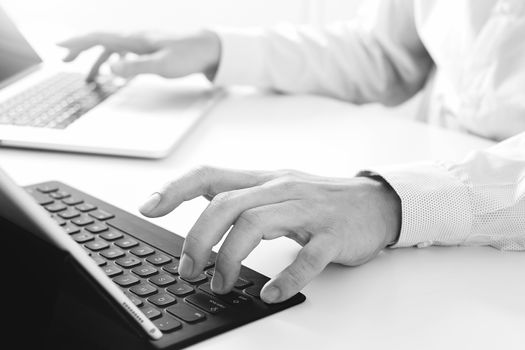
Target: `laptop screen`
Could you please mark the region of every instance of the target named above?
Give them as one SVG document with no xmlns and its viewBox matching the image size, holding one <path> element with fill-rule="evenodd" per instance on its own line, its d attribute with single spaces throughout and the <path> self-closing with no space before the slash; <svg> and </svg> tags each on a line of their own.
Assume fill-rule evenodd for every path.
<svg viewBox="0 0 525 350">
<path fill-rule="evenodd" d="M 13 23 L 2 8 L 0 8 L 0 85 L 6 80 L 42 62 L 41 58 L 40 58 Z"/>
</svg>

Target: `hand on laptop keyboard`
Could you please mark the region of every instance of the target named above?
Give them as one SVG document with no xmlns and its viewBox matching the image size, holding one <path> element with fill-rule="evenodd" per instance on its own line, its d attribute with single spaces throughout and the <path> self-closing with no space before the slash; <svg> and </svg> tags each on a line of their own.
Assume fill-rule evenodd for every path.
<svg viewBox="0 0 525 350">
<path fill-rule="evenodd" d="M 73 61 L 84 51 L 96 46 L 102 46 L 104 50 L 91 69 L 86 79 L 92 82 L 96 77 L 100 67 L 115 53 L 120 54 L 120 60 L 111 65 L 112 73 L 128 79 L 139 74 L 156 74 L 168 78 L 176 78 L 185 76 L 195 73 L 205 73 L 210 80 L 215 74 L 219 62 L 220 52 L 220 42 L 218 37 L 215 33 L 208 31 L 202 31 L 194 34 L 167 38 L 152 38 L 142 35 L 121 35 L 109 33 L 93 33 L 78 37 L 71 38 L 60 43 L 58 45 L 68 49 L 69 53 L 63 60 L 67 62 Z M 128 53 L 136 54 L 134 58 L 124 55 Z"/>
<path fill-rule="evenodd" d="M 178 270 L 182 278 L 195 278 L 201 274 L 213 246 L 217 244 L 232 226 L 217 255 L 216 266 L 211 286 L 216 293 L 228 293 L 238 280 L 241 263 L 262 239 L 273 239 L 283 236 L 293 239 L 303 246 L 294 262 L 268 283 L 262 291 L 261 297 L 265 302 L 272 303 L 284 301 L 298 292 L 331 262 L 352 266 L 364 263 L 376 256 L 384 248 L 395 241 L 400 228 L 400 199 L 384 182 L 365 177 L 346 179 L 325 178 L 292 171 L 262 172 L 238 171 L 204 167 L 193 171 L 173 181 L 157 192 L 141 207 L 141 213 L 149 217 L 164 216 L 185 201 L 202 195 L 211 199 L 210 204 L 201 215 L 186 237 Z"/>
</svg>

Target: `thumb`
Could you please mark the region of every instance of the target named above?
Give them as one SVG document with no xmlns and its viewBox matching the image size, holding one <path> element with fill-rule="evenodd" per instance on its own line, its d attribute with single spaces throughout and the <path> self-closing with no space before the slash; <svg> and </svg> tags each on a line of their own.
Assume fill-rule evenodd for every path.
<svg viewBox="0 0 525 350">
<path fill-rule="evenodd" d="M 131 78 L 137 75 L 142 74 L 158 74 L 159 70 L 160 63 L 157 57 L 153 55 L 146 55 L 131 59 L 122 59 L 110 65 L 111 71 L 116 75 L 120 76 L 124 78 Z"/>
</svg>

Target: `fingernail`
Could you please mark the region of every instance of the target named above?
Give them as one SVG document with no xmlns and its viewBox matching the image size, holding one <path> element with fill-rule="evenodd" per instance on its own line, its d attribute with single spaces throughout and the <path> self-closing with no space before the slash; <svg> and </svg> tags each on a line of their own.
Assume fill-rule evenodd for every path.
<svg viewBox="0 0 525 350">
<path fill-rule="evenodd" d="M 221 292 L 223 288 L 223 282 L 224 280 L 222 274 L 216 270 L 215 270 L 213 278 L 211 283 L 212 285 L 212 290 L 214 291 Z"/>
<path fill-rule="evenodd" d="M 162 197 L 159 193 L 153 193 L 150 197 L 140 208 L 140 212 L 144 213 L 148 213 L 150 212 L 157 207 L 160 202 Z"/>
<path fill-rule="evenodd" d="M 192 275 L 193 271 L 193 267 L 194 263 L 192 258 L 186 254 L 183 254 L 183 255 L 180 261 L 179 268 L 179 274 L 183 277 L 188 277 Z"/>
<path fill-rule="evenodd" d="M 267 288 L 265 288 L 261 294 L 261 299 L 263 299 L 263 301 L 267 303 L 271 303 L 275 302 L 280 298 L 281 294 L 280 289 L 274 286 L 270 286 Z"/>
</svg>

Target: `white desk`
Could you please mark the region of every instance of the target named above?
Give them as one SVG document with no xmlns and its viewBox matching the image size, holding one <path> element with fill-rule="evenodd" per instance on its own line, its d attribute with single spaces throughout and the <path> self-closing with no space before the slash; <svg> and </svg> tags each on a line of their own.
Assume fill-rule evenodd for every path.
<svg viewBox="0 0 525 350">
<path fill-rule="evenodd" d="M 387 251 L 371 262 L 358 268 L 331 266 L 303 290 L 308 300 L 296 307 L 198 344 L 192 349 L 397 349 L 523 349 L 525 342 L 523 334 L 525 323 L 525 254 L 500 252 L 491 248 L 434 248 L 423 249 L 400 249 Z M 338 176 L 351 176 L 358 170 L 369 166 L 435 158 L 458 159 L 471 150 L 486 147 L 489 142 L 468 136 L 398 119 L 376 106 L 358 107 L 327 99 L 312 97 L 234 95 L 218 105 L 168 158 L 158 161 L 5 149 L 0 149 L 0 165 L 21 184 L 58 179 L 135 213 L 142 200 L 165 181 L 199 163 L 228 167 L 269 169 L 292 168 L 315 173 Z M 285 239 L 262 243 L 244 264 L 272 277 L 290 262 L 298 250 L 297 244 Z M 176 210 L 171 216 L 153 221 L 184 236 L 205 205 L 205 200 L 197 199 Z"/>
</svg>

